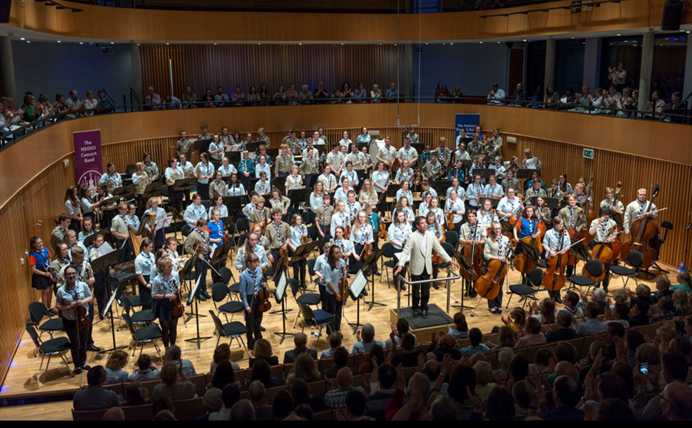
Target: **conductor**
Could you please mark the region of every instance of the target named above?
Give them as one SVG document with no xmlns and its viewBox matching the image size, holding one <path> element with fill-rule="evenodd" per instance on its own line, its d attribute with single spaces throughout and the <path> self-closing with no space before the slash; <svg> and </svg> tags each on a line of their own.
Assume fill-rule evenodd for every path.
<svg viewBox="0 0 692 428">
<path fill-rule="evenodd" d="M 415 223 L 417 231 L 410 234 L 400 255 L 398 266 L 394 273 L 395 277 L 399 274 L 410 257 L 410 264 L 412 281 L 429 280 L 432 269 L 432 251 L 435 251 L 443 258 L 444 262 L 451 262 L 456 266 L 456 262 L 452 260 L 438 241 L 434 233 L 428 230 L 426 218 L 421 216 L 415 218 Z M 413 284 L 413 316 L 426 318 L 428 314 L 428 303 L 430 295 L 430 283 Z M 422 284 L 422 297 L 420 290 Z"/>
</svg>

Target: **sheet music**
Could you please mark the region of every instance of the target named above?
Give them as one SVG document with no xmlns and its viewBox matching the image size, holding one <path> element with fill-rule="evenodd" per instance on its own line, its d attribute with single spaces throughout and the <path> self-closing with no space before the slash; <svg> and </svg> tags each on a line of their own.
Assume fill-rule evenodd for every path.
<svg viewBox="0 0 692 428">
<path fill-rule="evenodd" d="M 367 283 L 367 280 L 360 269 L 355 278 L 351 284 L 350 287 L 353 296 L 360 296 L 363 290 Z"/>
<path fill-rule="evenodd" d="M 400 255 L 403 253 L 401 252 L 399 253 L 395 253 L 394 256 L 398 259 L 396 260 L 400 260 Z M 410 253 L 409 256 L 405 261 L 407 263 L 411 262 L 410 261 Z"/>
<path fill-rule="evenodd" d="M 172 216 L 168 216 L 157 223 L 155 228 L 155 232 L 157 232 L 162 229 L 166 227 L 168 227 L 172 224 L 173 218 Z"/>
<path fill-rule="evenodd" d="M 275 297 L 277 301 L 278 302 L 279 302 L 283 299 L 286 288 L 287 283 L 286 276 L 285 274 L 282 274 L 277 285 L 275 292 Z"/>
<path fill-rule="evenodd" d="M 97 250 L 101 256 L 103 256 L 115 251 L 110 245 L 108 242 L 104 242 Z"/>
</svg>

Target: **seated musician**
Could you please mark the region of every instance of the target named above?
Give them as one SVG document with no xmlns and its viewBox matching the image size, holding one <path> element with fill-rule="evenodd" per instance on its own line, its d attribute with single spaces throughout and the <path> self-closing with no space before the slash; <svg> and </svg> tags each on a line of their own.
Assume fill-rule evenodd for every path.
<svg viewBox="0 0 692 428">
<path fill-rule="evenodd" d="M 594 237 L 595 242 L 598 244 L 604 244 L 612 250 L 612 243 L 617 237 L 617 225 L 615 221 L 610 218 L 610 208 L 606 207 L 601 207 L 599 211 L 599 218 L 593 220 L 590 225 L 589 230 L 589 234 Z M 604 280 L 602 282 L 604 290 L 607 292 L 610 278 L 610 263 L 606 262 L 603 267 L 605 274 Z M 596 252 L 592 251 L 592 257 L 596 258 L 597 254 Z"/>
<path fill-rule="evenodd" d="M 119 263 L 123 263 L 132 259 L 134 255 L 133 252 L 133 248 L 128 229 L 128 223 L 126 219 L 127 211 L 127 205 L 121 202 L 118 206 L 118 215 L 112 219 L 110 231 L 116 240 L 116 249 L 120 249 L 121 251 L 119 259 Z"/>
<path fill-rule="evenodd" d="M 211 210 L 212 214 L 211 219 L 207 225 L 209 232 L 209 237 L 210 249 L 212 253 L 212 256 L 217 247 L 219 247 L 223 245 L 228 237 L 228 231 L 224 229 L 223 223 L 220 219 L 221 215 L 220 211 L 215 208 Z M 221 262 L 213 266 L 216 271 L 218 271 L 225 266 L 226 261 L 225 257 Z M 220 276 L 212 269 L 212 279 L 214 283 L 222 281 L 221 280 Z"/>
<path fill-rule="evenodd" d="M 289 198 L 285 196 L 281 195 L 280 191 L 277 187 L 273 187 L 271 192 L 270 207 L 273 211 L 275 209 L 280 209 L 284 212 L 286 212 L 291 202 Z"/>
<path fill-rule="evenodd" d="M 506 179 L 502 180 L 502 185 L 504 193 L 507 194 L 509 189 L 521 189 L 519 181 L 515 177 L 515 171 L 507 168 L 506 173 Z"/>
<path fill-rule="evenodd" d="M 177 324 L 179 318 L 173 315 L 173 305 L 176 300 L 180 298 L 180 294 L 181 282 L 174 262 L 169 257 L 164 257 L 159 260 L 157 265 L 158 269 L 161 274 L 154 278 L 151 291 L 153 302 L 153 311 L 158 320 L 161 327 L 162 335 L 162 341 L 165 348 L 175 344 L 177 336 Z"/>
<path fill-rule="evenodd" d="M 502 234 L 502 225 L 498 222 L 493 222 L 490 229 L 491 230 L 491 234 L 485 243 L 483 256 L 488 264 L 493 260 L 498 260 L 502 262 L 507 262 L 511 251 L 511 245 L 509 239 Z M 505 277 L 503 277 L 499 285 L 500 285 L 499 292 L 496 298 L 492 299 L 488 299 L 488 307 L 490 312 L 496 314 L 501 314 L 501 309 L 503 292 L 502 289 Z M 486 270 L 488 265 L 486 264 L 484 268 L 484 273 Z"/>
<path fill-rule="evenodd" d="M 254 254 L 250 254 L 247 258 L 242 272 L 240 276 L 240 297 L 244 307 L 246 325 L 247 329 L 247 343 L 250 348 L 254 348 L 255 341 L 262 338 L 261 325 L 263 314 L 258 308 L 260 302 L 258 296 L 263 287 L 263 276 L 262 269 L 259 265 L 259 258 Z"/>
<path fill-rule="evenodd" d="M 418 215 L 421 216 L 425 217 L 430 207 L 430 204 L 432 199 L 432 195 L 428 192 L 424 197 L 422 202 L 419 205 L 418 211 Z"/>
<path fill-rule="evenodd" d="M 186 236 L 189 235 L 192 230 L 196 227 L 199 220 L 202 219 L 206 221 L 208 219 L 207 215 L 207 211 L 205 207 L 201 204 L 202 199 L 201 195 L 197 194 L 192 199 L 193 203 L 189 205 L 186 209 L 183 217 L 185 222 L 188 223 L 183 228 L 182 234 Z"/>
<path fill-rule="evenodd" d="M 487 231 L 483 224 L 479 221 L 476 210 L 470 210 L 467 215 L 467 223 L 461 226 L 459 235 L 460 243 L 465 246 L 476 245 L 475 251 L 484 251 L 481 247 L 485 244 L 487 236 Z M 475 297 L 476 293 L 470 282 L 466 281 L 465 295 L 468 297 Z M 487 199 L 486 202 L 490 203 Z"/>
<path fill-rule="evenodd" d="M 441 225 L 437 220 L 435 215 L 433 212 L 429 212 L 427 216 L 425 216 L 428 230 L 434 234 L 439 243 L 443 241 L 444 235 L 443 229 Z M 433 270 L 432 275 L 433 279 L 436 279 L 439 273 L 439 267 L 438 263 L 433 263 Z M 432 283 L 433 288 L 439 289 L 438 283 Z"/>
<path fill-rule="evenodd" d="M 263 225 L 264 224 L 269 224 L 271 221 L 271 210 L 264 207 L 265 201 L 263 196 L 257 195 L 253 197 L 253 204 L 254 208 L 250 211 L 247 217 L 249 222 L 251 223 Z"/>
<path fill-rule="evenodd" d="M 201 281 L 197 291 L 197 298 L 203 302 L 210 298 L 210 296 L 207 291 L 207 264 L 204 259 L 208 259 L 209 251 L 209 234 L 206 229 L 207 221 L 204 217 L 196 221 L 195 228 L 188 236 L 184 244 L 185 253 L 197 259 L 195 263 L 195 273 Z"/>
<path fill-rule="evenodd" d="M 497 209 L 497 214 L 500 222 L 508 222 L 511 216 L 515 215 L 519 216 L 521 214 L 523 207 L 523 203 L 520 199 L 515 197 L 515 191 L 512 187 L 507 190 L 507 196 L 501 199 L 498 204 Z"/>
<path fill-rule="evenodd" d="M 463 200 L 459 199 L 455 190 L 450 191 L 450 198 L 446 201 L 445 206 L 445 215 L 447 216 L 453 214 L 454 230 L 458 232 L 459 231 L 464 219 L 463 217 L 466 211 L 465 206 Z"/>
<path fill-rule="evenodd" d="M 290 238 L 290 228 L 289 224 L 282 221 L 282 209 L 274 208 L 271 213 L 273 221 L 266 227 L 267 249 L 269 252 L 268 257 L 274 266 L 279 262 L 280 254 L 280 250 L 287 251 L 287 242 Z"/>
<path fill-rule="evenodd" d="M 113 162 L 109 162 L 107 165 L 107 171 L 103 174 L 99 180 L 99 184 L 106 184 L 109 193 L 112 193 L 114 189 L 122 187 L 122 179 L 120 174 L 116 172 L 116 168 Z"/>
<path fill-rule="evenodd" d="M 258 194 L 263 196 L 268 195 L 271 191 L 271 185 L 268 179 L 268 174 L 263 171 L 260 174 L 260 180 L 255 183 L 254 191 Z"/>
<path fill-rule="evenodd" d="M 461 168 L 459 166 L 459 162 L 464 160 L 469 161 L 471 160 L 471 157 L 469 153 L 466 149 L 466 144 L 461 142 L 458 146 L 458 148 L 455 152 L 455 158 L 457 162 L 457 168 Z M 459 173 L 459 171 L 455 171 L 455 175 Z M 463 178 L 459 178 L 462 180 L 463 182 Z"/>
<path fill-rule="evenodd" d="M 411 225 L 415 218 L 413 210 L 409 204 L 409 200 L 406 196 L 402 196 L 396 200 L 396 203 L 394 211 L 399 210 L 403 211 L 405 215 L 405 220 Z M 392 217 L 393 219 L 393 214 Z"/>
<path fill-rule="evenodd" d="M 551 182 L 551 188 L 547 190 L 546 195 L 548 198 L 552 198 L 556 199 L 561 202 L 565 195 L 565 194 L 559 187 L 559 181 L 555 179 L 554 178 Z"/>
<path fill-rule="evenodd" d="M 293 257 L 297 248 L 303 244 L 303 239 L 307 239 L 308 235 L 307 227 L 302 222 L 302 217 L 298 214 L 293 214 L 290 223 L 290 238 L 287 242 L 288 246 L 288 253 L 290 257 Z M 293 262 L 293 278 L 300 279 L 299 284 L 301 288 L 306 288 L 305 278 L 306 274 L 306 260 L 300 260 L 302 261 Z"/>
<path fill-rule="evenodd" d="M 369 204 L 374 207 L 378 203 L 379 197 L 373 185 L 371 180 L 367 178 L 363 180 L 362 186 L 358 194 L 358 200 L 361 205 Z"/>
<path fill-rule="evenodd" d="M 494 163 L 489 165 L 488 166 L 489 169 L 494 169 L 495 171 L 495 177 L 500 181 L 502 181 L 506 176 L 506 169 L 502 164 L 502 157 L 500 156 L 495 156 L 494 159 Z"/>
<path fill-rule="evenodd" d="M 219 195 L 212 199 L 212 205 L 210 206 L 207 214 L 209 219 L 211 218 L 212 210 L 215 209 L 219 210 L 221 219 L 225 218 L 229 216 L 228 209 L 223 203 L 223 197 Z"/>
<path fill-rule="evenodd" d="M 489 229 L 493 221 L 499 221 L 498 217 L 496 213 L 492 208 L 492 203 L 490 199 L 485 199 L 481 210 L 477 212 L 477 218 L 480 224 L 486 232 L 486 236 L 489 231 Z"/>
<path fill-rule="evenodd" d="M 564 222 L 564 227 L 567 232 L 574 231 L 575 237 L 586 225 L 586 219 L 583 210 L 577 206 L 577 198 L 573 195 L 568 195 L 568 205 L 561 209 L 558 214 Z M 567 265 L 567 277 L 571 276 L 574 272 L 574 265 Z"/>
<path fill-rule="evenodd" d="M 334 216 L 334 206 L 331 205 L 331 198 L 329 194 L 325 193 L 322 198 L 323 198 L 323 204 L 317 209 L 316 214 L 315 224 L 318 232 L 321 239 L 329 238 L 331 235 L 331 223 Z"/>
<path fill-rule="evenodd" d="M 348 263 L 350 273 L 357 273 L 362 267 L 365 261 L 363 254 L 364 246 L 367 244 L 372 244 L 374 241 L 374 233 L 373 226 L 369 223 L 367 213 L 363 210 L 359 210 L 356 214 L 349 240 L 353 249 L 350 259 Z"/>
<path fill-rule="evenodd" d="M 244 245 L 240 247 L 237 253 L 235 265 L 237 270 L 242 271 L 243 266 L 246 261 L 246 254 L 254 254 L 258 257 L 262 270 L 268 268 L 269 262 L 265 249 L 259 242 L 259 235 L 254 232 L 250 232 L 248 235 Z"/>
<path fill-rule="evenodd" d="M 587 202 L 592 202 L 592 198 L 588 196 L 585 192 L 586 186 L 582 183 L 577 183 L 574 188 L 574 196 L 579 207 L 584 208 Z"/>
<path fill-rule="evenodd" d="M 543 197 L 538 197 L 536 200 L 535 213 L 540 223 L 544 224 L 548 228 L 552 228 L 552 214 L 551 210 L 547 205 Z"/>
<path fill-rule="evenodd" d="M 571 241 L 569 235 L 565 229 L 564 231 L 564 222 L 562 217 L 555 217 L 553 220 L 553 228 L 547 231 L 543 239 L 542 244 L 545 250 L 545 257 L 549 265 L 550 263 L 550 259 L 557 256 L 559 252 L 564 252 L 563 256 L 567 257 L 566 250 L 571 245 Z M 554 291 L 550 291 L 550 298 L 559 303 L 562 303 L 559 290 Z"/>
<path fill-rule="evenodd" d="M 303 183 L 302 176 L 298 173 L 299 169 L 298 165 L 294 164 L 290 168 L 290 174 L 286 177 L 285 184 L 285 195 L 288 196 L 289 194 L 289 190 L 297 190 L 303 188 Z"/>
<path fill-rule="evenodd" d="M 477 174 L 473 177 L 474 181 L 467 186 L 466 192 L 466 196 L 468 199 L 467 208 L 472 209 L 478 210 L 480 207 L 480 199 L 485 196 L 484 193 L 484 187 L 481 181 L 481 175 Z"/>
<path fill-rule="evenodd" d="M 137 215 L 137 206 L 133 203 L 128 203 L 128 212 L 126 216 L 126 219 L 129 227 L 136 231 L 138 231 L 140 227 L 141 222 Z"/>
<path fill-rule="evenodd" d="M 348 227 L 350 231 L 351 222 L 350 221 L 350 213 L 346 209 L 346 203 L 343 201 L 336 201 L 336 208 L 331 218 L 330 226 L 330 230 L 333 232 L 335 231 L 337 227 L 342 227 L 343 231 L 346 231 Z M 334 233 L 332 233 L 334 237 Z"/>
<path fill-rule="evenodd" d="M 445 222 L 445 214 L 443 209 L 439 205 L 440 203 L 438 197 L 432 197 L 429 208 L 428 209 L 428 213 L 432 212 L 435 216 L 437 223 L 444 228 Z M 427 212 L 426 215 L 427 217 Z"/>
<path fill-rule="evenodd" d="M 223 178 L 231 177 L 229 176 L 234 173 L 238 173 L 237 169 L 233 165 L 229 163 L 229 159 L 225 156 L 222 161 L 222 164 L 219 166 L 218 171 L 221 172 Z"/>
</svg>

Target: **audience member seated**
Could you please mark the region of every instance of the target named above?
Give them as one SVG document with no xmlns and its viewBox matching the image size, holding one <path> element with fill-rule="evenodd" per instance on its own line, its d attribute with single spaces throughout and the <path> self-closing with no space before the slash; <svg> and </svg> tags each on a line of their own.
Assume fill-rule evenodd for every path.
<svg viewBox="0 0 692 428">
<path fill-rule="evenodd" d="M 123 410 L 119 407 L 114 407 L 106 411 L 106 412 L 103 417 L 103 421 L 125 421 L 125 415 Z"/>
<path fill-rule="evenodd" d="M 363 326 L 362 332 L 359 330 L 356 335 L 358 342 L 355 343 L 351 352 L 351 353 L 355 354 L 359 352 L 368 353 L 374 344 L 384 348 L 382 342 L 374 340 L 375 332 L 374 326 L 368 323 Z"/>
<path fill-rule="evenodd" d="M 504 101 L 506 97 L 506 94 L 504 90 L 500 88 L 498 84 L 494 82 L 492 89 L 488 94 L 487 99 L 487 105 L 504 105 Z"/>
<path fill-rule="evenodd" d="M 417 367 L 419 358 L 423 355 L 422 351 L 415 349 L 416 341 L 415 336 L 410 333 L 406 333 L 402 341 L 402 353 L 394 355 L 391 359 L 391 363 L 397 368 L 401 363 L 405 367 Z M 390 352 L 394 353 L 394 347 Z"/>
<path fill-rule="evenodd" d="M 408 383 L 407 391 L 408 395 L 408 403 L 403 402 L 405 398 L 404 389 L 406 382 L 402 371 L 398 371 L 397 384 L 396 390 L 385 412 L 385 419 L 397 421 L 417 421 L 427 417 L 429 413 L 430 385 L 426 376 L 421 373 L 415 373 L 411 378 Z"/>
<path fill-rule="evenodd" d="M 317 352 L 315 349 L 311 349 L 307 348 L 307 343 L 308 337 L 303 333 L 295 333 L 294 339 L 295 349 L 285 352 L 283 364 L 293 363 L 297 357 L 302 353 L 307 353 L 315 359 L 317 359 Z"/>
<path fill-rule="evenodd" d="M 385 411 L 396 390 L 395 385 L 397 378 L 397 370 L 391 363 L 385 363 L 375 368 L 372 374 L 371 381 L 371 390 L 375 391 L 369 395 L 366 400 L 367 401 L 368 415 L 379 421 L 385 421 Z"/>
<path fill-rule="evenodd" d="M 541 333 L 542 326 L 539 320 L 533 317 L 529 317 L 526 324 L 525 330 L 526 334 L 524 335 L 517 341 L 516 348 L 521 348 L 538 345 L 546 343 L 546 337 Z"/>
<path fill-rule="evenodd" d="M 456 339 L 463 339 L 468 337 L 469 332 L 468 325 L 466 321 L 466 318 L 464 314 L 459 312 L 454 315 L 453 320 L 456 328 L 450 328 L 448 334 L 452 336 Z"/>
<path fill-rule="evenodd" d="M 255 421 L 255 415 L 254 408 L 249 400 L 241 400 L 232 406 L 229 421 Z"/>
<path fill-rule="evenodd" d="M 347 366 L 349 355 L 348 350 L 345 348 L 340 346 L 335 350 L 333 355 L 334 363 L 332 367 L 325 370 L 325 376 L 330 379 L 336 378 L 339 370 Z M 356 370 L 352 367 L 347 367 L 355 374 Z M 338 334 L 337 332 L 332 334 Z"/>
<path fill-rule="evenodd" d="M 633 314 L 629 319 L 629 323 L 630 327 L 642 326 L 643 325 L 648 325 L 650 321 L 648 314 L 650 309 L 650 305 L 645 301 L 640 299 L 634 303 L 631 307 L 631 313 Z"/>
<path fill-rule="evenodd" d="M 218 412 L 214 412 L 209 415 L 209 421 L 225 421 L 230 419 L 231 411 L 235 404 L 239 402 L 240 398 L 240 388 L 235 384 L 230 384 L 223 388 L 221 397 L 223 405 Z"/>
<path fill-rule="evenodd" d="M 271 342 L 265 339 L 258 339 L 255 343 L 253 352 L 254 358 L 252 356 L 249 360 L 249 367 L 253 368 L 253 366 L 257 360 L 265 360 L 271 366 L 278 365 L 279 363 L 278 357 L 273 355 L 273 351 L 272 349 Z"/>
<path fill-rule="evenodd" d="M 491 381 L 495 380 L 495 375 L 491 364 L 485 361 L 480 361 L 474 364 L 473 368 L 476 373 L 476 382 L 475 394 L 480 400 L 481 404 L 484 404 L 487 400 L 490 393 L 497 384 Z"/>
<path fill-rule="evenodd" d="M 108 409 L 113 407 L 121 406 L 117 394 L 113 391 L 106 390 L 102 386 L 105 382 L 107 377 L 106 372 L 103 366 L 99 365 L 89 369 L 87 376 L 87 388 L 81 389 L 75 392 L 73 399 L 73 408 L 78 411 L 87 410 Z"/>
<path fill-rule="evenodd" d="M 160 372 L 158 368 L 155 364 L 151 362 L 151 357 L 147 354 L 141 354 L 137 361 L 137 367 L 133 371 L 133 373 L 129 376 L 128 381 L 144 381 L 151 380 L 160 379 Z"/>
<path fill-rule="evenodd" d="M 148 389 L 142 385 L 139 381 L 135 381 L 127 384 L 124 391 L 125 402 L 121 405 L 126 406 L 138 406 L 143 405 L 150 402 Z"/>
<path fill-rule="evenodd" d="M 313 413 L 317 413 L 323 411 L 327 408 L 322 398 L 312 395 L 310 392 L 307 382 L 301 378 L 296 378 L 291 385 L 291 393 L 294 404 L 294 409 L 302 404 L 308 404 Z"/>
<path fill-rule="evenodd" d="M 247 387 L 253 382 L 258 381 L 262 383 L 266 388 L 270 388 L 274 387 L 278 385 L 278 381 L 276 377 L 272 376 L 270 367 L 266 360 L 256 360 L 251 370 L 251 378 L 247 382 Z"/>
<path fill-rule="evenodd" d="M 105 384 L 119 383 L 128 381 L 128 373 L 122 370 L 127 364 L 128 358 L 128 354 L 123 351 L 114 351 L 109 357 L 105 366 L 105 370 L 107 375 Z"/>
<path fill-rule="evenodd" d="M 253 381 L 250 385 L 248 389 L 249 398 L 255 410 L 256 421 L 273 420 L 272 407 L 266 403 L 266 389 L 264 384 L 259 381 Z"/>
<path fill-rule="evenodd" d="M 353 372 L 350 368 L 344 367 L 339 370 L 336 379 L 336 388 L 332 389 L 325 394 L 324 402 L 327 407 L 334 408 L 342 407 L 346 405 L 346 397 L 349 392 L 353 390 L 359 391 L 365 393 L 364 389 L 361 387 L 353 387 Z M 334 387 L 333 382 L 331 382 L 331 387 Z"/>
<path fill-rule="evenodd" d="M 587 302 L 585 310 L 585 314 L 589 319 L 581 323 L 576 328 L 577 336 L 591 335 L 595 333 L 602 333 L 606 331 L 606 324 L 598 320 L 601 309 L 597 302 Z"/>
<path fill-rule="evenodd" d="M 275 394 L 274 399 L 272 405 L 272 411 L 275 420 L 284 420 L 292 414 L 294 408 L 293 401 L 291 394 L 286 390 L 280 390 Z"/>
<path fill-rule="evenodd" d="M 223 389 L 227 385 L 233 383 L 239 384 L 239 382 L 235 380 L 235 372 L 233 367 L 230 361 L 224 360 L 216 367 L 212 381 L 208 386 L 214 388 Z"/>
<path fill-rule="evenodd" d="M 173 401 L 193 398 L 196 394 L 195 385 L 189 381 L 184 373 L 183 365 L 180 362 L 177 368 L 174 362 L 168 362 L 161 368 L 161 377 L 162 383 L 155 386 L 153 393 L 153 399 L 156 400 L 165 396 L 170 397 Z"/>
<path fill-rule="evenodd" d="M 301 352 L 298 356 L 294 363 L 292 368 L 286 379 L 286 384 L 291 384 L 296 379 L 302 379 L 306 382 L 314 382 L 319 380 L 322 378 L 315 362 L 315 357 L 305 352 Z"/>
<path fill-rule="evenodd" d="M 556 321 L 558 328 L 546 334 L 546 342 L 552 342 L 577 338 L 577 332 L 571 327 L 574 320 L 574 316 L 569 310 L 562 309 L 557 312 Z"/>
<path fill-rule="evenodd" d="M 190 361 L 186 359 L 181 359 L 181 352 L 180 348 L 176 345 L 171 345 L 166 349 L 164 357 L 164 363 L 174 362 L 177 367 L 182 360 L 183 374 L 188 377 L 197 375 L 194 365 Z"/>
<path fill-rule="evenodd" d="M 326 358 L 333 358 L 335 352 L 337 348 L 341 347 L 343 337 L 340 333 L 334 332 L 329 336 L 330 349 L 323 351 L 319 359 Z"/>
<path fill-rule="evenodd" d="M 384 347 L 385 350 L 389 350 L 394 342 L 396 347 L 400 347 L 404 335 L 408 333 L 410 329 L 410 326 L 407 320 L 401 317 L 397 322 L 396 327 L 392 324 L 391 326 L 394 337 L 392 340 L 392 333 L 390 336 L 385 342 Z M 415 334 L 414 337 L 415 340 Z"/>
<path fill-rule="evenodd" d="M 238 364 L 230 360 L 231 354 L 230 346 L 226 343 L 222 343 L 215 349 L 209 372 L 214 373 L 219 364 L 224 361 L 229 361 L 231 364 L 234 370 L 240 370 Z"/>
<path fill-rule="evenodd" d="M 482 332 L 477 328 L 472 328 L 469 332 L 468 339 L 469 337 L 470 345 L 462 349 L 461 350 L 461 354 L 467 354 L 472 355 L 478 352 L 484 355 L 489 354 L 490 350 L 486 345 L 482 343 Z M 438 357 L 438 361 L 442 361 L 442 359 Z M 457 359 L 453 356 L 452 358 Z"/>
<path fill-rule="evenodd" d="M 365 374 L 372 373 L 374 369 L 375 365 L 380 365 L 386 361 L 384 351 L 381 346 L 376 344 L 370 349 L 369 358 L 364 358 L 361 365 L 358 369 L 358 374 Z M 372 363 L 374 359 L 375 363 Z"/>
<path fill-rule="evenodd" d="M 218 412 L 222 409 L 223 405 L 222 396 L 223 390 L 216 388 L 209 388 L 205 393 L 203 399 L 203 404 L 205 411 L 204 415 L 200 416 L 195 420 L 200 421 L 205 421 L 209 420 L 209 416 L 213 413 Z"/>
</svg>

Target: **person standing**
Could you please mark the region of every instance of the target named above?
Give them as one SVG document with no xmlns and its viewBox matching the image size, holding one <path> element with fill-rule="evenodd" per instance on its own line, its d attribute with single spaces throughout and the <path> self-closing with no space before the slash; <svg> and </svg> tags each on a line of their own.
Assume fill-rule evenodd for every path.
<svg viewBox="0 0 692 428">
<path fill-rule="evenodd" d="M 438 241 L 434 233 L 428 230 L 427 220 L 424 217 L 418 216 L 415 221 L 417 232 L 411 233 L 407 240 L 403 250 L 399 258 L 399 262 L 394 274 L 395 277 L 399 274 L 410 257 L 410 265 L 412 281 L 429 280 L 432 272 L 432 252 L 433 250 L 439 254 L 445 262 L 453 261 Z M 428 314 L 428 303 L 430 295 L 430 283 L 413 284 L 413 316 L 426 318 Z"/>
<path fill-rule="evenodd" d="M 259 264 L 259 259 L 256 254 L 252 253 L 246 256 L 245 267 L 240 276 L 240 283 L 239 294 L 244 307 L 247 332 L 247 344 L 250 349 L 254 348 L 255 341 L 262 338 L 261 325 L 263 314 L 258 308 L 259 302 L 258 296 L 264 285 L 262 282 L 263 276 L 263 271 Z"/>
<path fill-rule="evenodd" d="M 86 363 L 87 342 L 89 337 L 89 330 L 83 322 L 79 324 L 77 314 L 79 306 L 85 308 L 88 316 L 88 309 L 93 300 L 93 297 L 87 284 L 78 280 L 78 272 L 75 266 L 71 265 L 64 268 L 65 285 L 58 289 L 56 297 L 56 306 L 58 310 L 62 311 L 64 329 L 68 336 L 70 343 L 72 359 L 75 366 L 74 374 L 79 374 L 84 370 L 89 370 L 90 368 Z"/>
<path fill-rule="evenodd" d="M 511 250 L 510 239 L 502 234 L 502 227 L 500 223 L 496 221 L 491 224 L 489 239 L 487 239 L 484 248 L 484 252 L 483 256 L 488 263 L 493 260 L 498 260 L 507 264 Z M 503 294 L 502 289 L 504 282 L 504 276 L 500 282 L 500 287 L 498 295 L 493 299 L 488 299 L 488 307 L 490 312 L 496 314 L 501 314 L 502 296 Z"/>
</svg>

